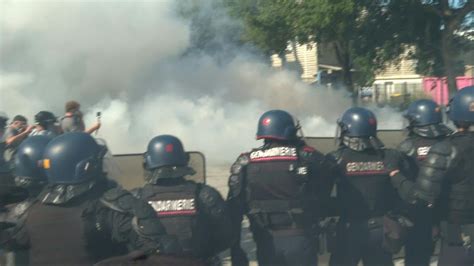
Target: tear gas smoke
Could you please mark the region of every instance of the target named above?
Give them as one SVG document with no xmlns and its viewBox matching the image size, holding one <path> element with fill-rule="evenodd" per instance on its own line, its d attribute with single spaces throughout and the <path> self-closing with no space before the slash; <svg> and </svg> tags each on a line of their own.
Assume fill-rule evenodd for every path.
<svg viewBox="0 0 474 266">
<path fill-rule="evenodd" d="M 276 108 L 288 110 L 300 119 L 306 136 L 332 136 L 335 131 L 335 120 L 350 104 L 350 100 L 340 92 L 312 87 L 299 81 L 296 73 L 272 69 L 256 57 L 247 52 L 234 50 L 228 52 L 234 56 L 216 58 L 205 53 L 186 53 L 192 45 L 190 39 L 192 28 L 189 22 L 176 15 L 174 1 L 53 1 L 13 1 L 1 0 L 0 33 L 0 109 L 12 116 L 19 113 L 32 117 L 36 112 L 46 109 L 60 115 L 64 112 L 63 107 L 66 100 L 75 99 L 82 103 L 88 125 L 94 120 L 96 111 L 102 111 L 102 126 L 99 136 L 105 138 L 114 153 L 143 152 L 149 139 L 158 134 L 172 134 L 181 138 L 187 150 L 199 150 L 204 152 L 210 161 L 230 161 L 240 153 L 256 145 L 254 138 L 258 117 L 265 111 Z M 393 126 L 381 123 L 381 127 L 401 127 L 399 121 L 394 121 L 390 110 L 377 110 L 380 122 L 391 122 Z M 229 24 L 230 18 L 223 18 Z"/>
</svg>

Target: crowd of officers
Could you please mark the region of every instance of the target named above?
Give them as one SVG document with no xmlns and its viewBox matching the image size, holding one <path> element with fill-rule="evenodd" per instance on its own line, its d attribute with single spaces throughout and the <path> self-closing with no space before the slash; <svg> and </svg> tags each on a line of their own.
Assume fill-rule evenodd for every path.
<svg viewBox="0 0 474 266">
<path fill-rule="evenodd" d="M 377 119 L 371 111 L 358 107 L 349 108 L 338 120 L 338 149 L 325 155 L 307 145 L 294 118 L 284 110 L 272 110 L 263 114 L 258 121 L 257 138 L 263 140 L 262 146 L 241 154 L 230 168 L 229 191 L 226 200 L 211 186 L 186 180 L 196 172 L 189 164 L 189 156 L 179 139 L 171 135 L 161 135 L 151 139 L 143 158 L 145 186 L 129 191 L 124 190 L 108 176 L 106 165 L 111 156 L 106 146 L 89 135 L 100 127 L 100 121 L 86 130 L 76 101 L 66 104 L 66 114 L 59 122 L 51 113 L 43 111 L 35 115 L 36 127 L 27 127 L 25 117 L 16 116 L 3 133 L 7 118 L 0 114 L 2 148 L 12 151 L 11 160 L 0 160 L 0 264 L 29 265 L 219 265 L 218 253 L 230 248 L 232 265 L 248 265 L 247 255 L 241 246 L 241 229 L 244 216 L 248 218 L 255 243 L 258 265 L 318 265 L 318 255 L 328 251 L 331 255 L 329 265 L 393 265 L 392 257 L 405 246 L 405 265 L 429 265 L 436 238 L 442 239 L 438 265 L 474 265 L 474 103 L 474 86 L 459 90 L 448 105 L 447 113 L 456 128 L 454 132 L 443 123 L 441 107 L 431 100 L 414 101 L 405 113 L 408 134 L 397 150 L 385 148 L 377 136 Z"/>
</svg>

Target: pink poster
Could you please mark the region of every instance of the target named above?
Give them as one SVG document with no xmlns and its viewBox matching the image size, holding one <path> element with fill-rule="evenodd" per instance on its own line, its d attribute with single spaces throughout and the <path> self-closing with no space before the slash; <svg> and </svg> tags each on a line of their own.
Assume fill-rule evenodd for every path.
<svg viewBox="0 0 474 266">
<path fill-rule="evenodd" d="M 432 77 L 427 77 L 423 79 L 423 86 L 425 93 L 426 93 L 432 96 L 433 100 L 439 104 L 446 105 L 449 101 L 450 98 L 447 86 L 446 78 Z M 458 89 L 461 89 L 465 87 L 474 85 L 474 77 L 457 77 L 456 80 Z"/>
</svg>

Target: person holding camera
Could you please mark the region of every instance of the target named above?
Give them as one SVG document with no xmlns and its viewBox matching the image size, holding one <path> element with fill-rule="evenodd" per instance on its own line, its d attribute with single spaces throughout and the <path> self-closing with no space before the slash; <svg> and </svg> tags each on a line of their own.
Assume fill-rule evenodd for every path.
<svg viewBox="0 0 474 266">
<path fill-rule="evenodd" d="M 60 120 L 60 124 L 61 128 L 64 133 L 73 132 L 83 132 L 91 134 L 99 129 L 101 125 L 100 121 L 95 122 L 92 127 L 86 129 L 83 119 L 83 115 L 80 109 L 80 104 L 76 101 L 68 101 L 65 105 L 65 109 L 66 113 Z"/>
</svg>

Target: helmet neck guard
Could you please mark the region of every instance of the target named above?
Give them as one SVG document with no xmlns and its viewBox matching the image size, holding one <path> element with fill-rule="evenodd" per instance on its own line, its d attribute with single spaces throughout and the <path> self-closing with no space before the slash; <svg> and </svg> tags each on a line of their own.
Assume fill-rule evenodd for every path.
<svg viewBox="0 0 474 266">
<path fill-rule="evenodd" d="M 371 136 L 369 137 L 357 137 L 343 136 L 341 140 L 341 145 L 343 145 L 349 148 L 350 149 L 357 151 L 362 151 L 370 149 L 378 150 L 384 147 L 384 144 L 376 137 Z"/>
<path fill-rule="evenodd" d="M 188 175 L 193 175 L 196 173 L 194 169 L 188 166 L 176 166 L 174 167 L 170 166 L 166 166 L 157 169 L 149 170 L 145 170 L 145 173 L 144 177 L 146 182 L 150 184 L 156 184 L 160 181 L 158 180 L 167 179 L 172 179 L 181 178 Z"/>
<path fill-rule="evenodd" d="M 430 125 L 417 127 L 410 127 L 409 129 L 411 134 L 414 134 L 422 137 L 429 138 L 435 138 L 450 135 L 453 131 L 449 128 L 443 124 L 434 124 Z"/>
</svg>

